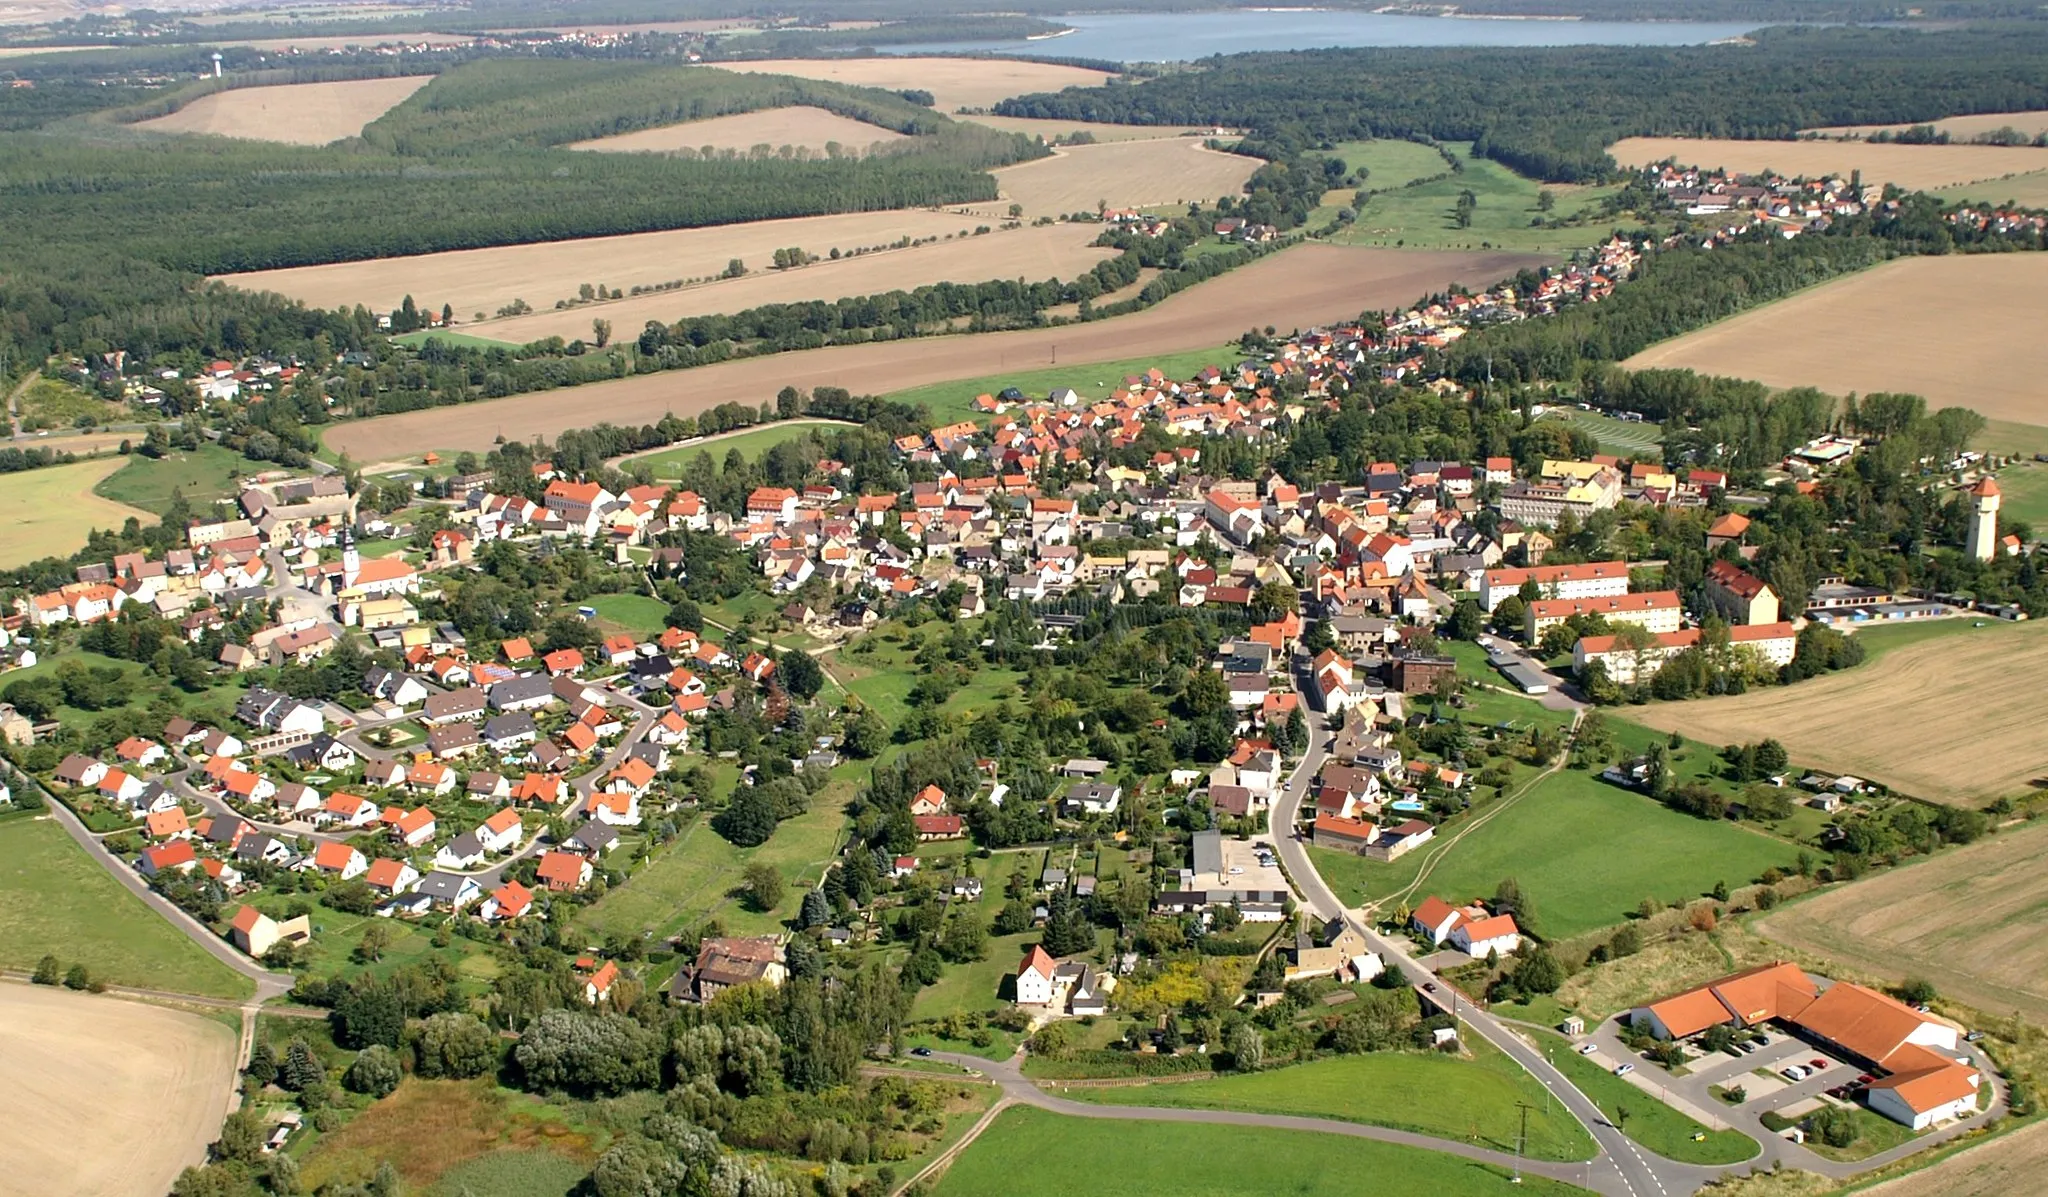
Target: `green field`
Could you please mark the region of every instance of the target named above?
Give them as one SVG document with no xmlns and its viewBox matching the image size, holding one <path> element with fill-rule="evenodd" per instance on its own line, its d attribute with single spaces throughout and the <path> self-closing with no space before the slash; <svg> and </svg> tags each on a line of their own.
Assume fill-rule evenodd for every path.
<svg viewBox="0 0 2048 1197">
<path fill-rule="evenodd" d="M 1226 1133 L 1213 1126 L 1079 1119 L 1025 1107 L 1006 1110 L 950 1167 L 935 1188 L 936 1197 L 1016 1197 L 1020 1194 L 1087 1193 L 1091 1197 L 1278 1197 L 1351 1197 L 1364 1192 L 1462 1197 L 1517 1191 L 1502 1170 L 1439 1154 L 1348 1137 L 1252 1127 L 1232 1127 Z M 1528 1176 L 1518 1191 L 1540 1194 L 1568 1194 L 1582 1189 Z"/>
<path fill-rule="evenodd" d="M 1737 1163 L 1755 1156 L 1760 1151 L 1755 1141 L 1737 1131 L 1709 1129 L 1571 1049 L 1567 1041 L 1546 1031 L 1535 1036 L 1553 1065 L 1628 1135 L 1642 1146 L 1665 1157 L 1687 1163 L 1717 1165 Z M 1618 1116 L 1625 1109 L 1626 1119 Z"/>
<path fill-rule="evenodd" d="M 519 348 L 515 343 L 474 336 L 460 331 L 437 330 L 421 330 L 392 337 L 393 342 L 413 347 L 423 346 L 428 339 L 436 339 L 452 346 L 482 349 L 508 349 Z"/>
<path fill-rule="evenodd" d="M 2004 455 L 2015 454 L 2030 456 L 2037 453 L 2048 453 L 2048 426 L 1997 420 L 1988 420 L 1983 431 L 1971 441 L 1969 447 L 1983 451 Z"/>
<path fill-rule="evenodd" d="M 687 463 L 701 452 L 710 454 L 714 462 L 721 463 L 736 449 L 748 460 L 757 459 L 777 444 L 796 439 L 808 433 L 829 435 L 831 430 L 854 426 L 835 420 L 790 420 L 759 426 L 743 432 L 699 443 L 690 443 L 628 459 L 620 464 L 623 470 L 638 465 L 647 465 L 656 481 L 671 481 L 679 479 Z"/>
<path fill-rule="evenodd" d="M 111 668 L 120 670 L 124 676 L 123 694 L 126 708 L 153 705 L 175 707 L 196 720 L 227 723 L 242 689 L 232 684 L 214 687 L 202 694 L 187 694 L 138 664 L 82 650 L 69 650 L 45 656 L 33 667 L 7 672 L 0 686 L 23 680 L 54 675 L 63 662 L 75 659 L 94 669 Z M 73 726 L 86 726 L 107 713 L 84 710 L 67 704 L 57 707 L 54 717 L 57 721 Z"/>
<path fill-rule="evenodd" d="M 1935 189 L 1930 193 L 1948 202 L 1966 202 L 1997 205 L 2010 204 L 2031 209 L 2048 206 L 2048 171 L 2037 171 L 2008 177 Z"/>
<path fill-rule="evenodd" d="M 1343 141 L 1326 153 L 1342 160 L 1351 172 L 1368 171 L 1362 187 L 1369 191 L 1382 191 L 1405 187 L 1416 180 L 1446 172 L 1450 168 L 1443 156 L 1432 146 L 1403 140 Z"/>
<path fill-rule="evenodd" d="M 2048 463 L 2020 461 L 1999 471 L 1996 480 L 2002 494 L 2000 515 L 2006 519 L 2028 522 L 2037 534 L 2048 530 Z"/>
<path fill-rule="evenodd" d="M 53 954 L 66 964 L 83 962 L 92 973 L 114 984 L 228 998 L 246 998 L 254 988 L 248 979 L 224 965 L 121 886 L 50 818 L 20 819 L 0 823 L 0 966 L 32 970 L 43 955 Z"/>
<path fill-rule="evenodd" d="M 619 630 L 648 640 L 661 634 L 668 609 L 666 604 L 645 595 L 615 594 L 594 597 L 583 603 L 596 609 L 600 621 Z"/>
<path fill-rule="evenodd" d="M 1928 619 L 1890 623 L 1875 623 L 1857 627 L 1853 634 L 1866 650 L 1866 663 L 1894 650 L 1927 641 L 1955 636 L 1990 633 L 2013 627 L 2012 623 L 1987 616 L 1965 616 L 1956 618 Z"/>
<path fill-rule="evenodd" d="M 589 1173 L 588 1167 L 550 1151 L 534 1149 L 498 1151 L 460 1164 L 443 1173 L 439 1181 L 427 1191 L 430 1197 L 462 1197 L 466 1194 L 488 1194 L 492 1197 L 564 1197 L 577 1191 Z"/>
<path fill-rule="evenodd" d="M 1799 852 L 1793 844 L 1728 823 L 1694 819 L 1573 769 L 1546 778 L 1453 846 L 1426 846 L 1389 865 L 1330 850 L 1314 850 L 1317 869 L 1348 904 L 1388 897 L 1408 887 L 1429 864 L 1428 877 L 1409 898 L 1410 907 L 1432 894 L 1457 903 L 1492 895 L 1502 878 L 1514 877 L 1536 903 L 1536 931 L 1548 939 L 1562 939 L 1619 922 L 1649 896 L 1671 905 L 1706 894 L 1718 880 L 1738 888 L 1772 865 L 1790 870 Z"/>
<path fill-rule="evenodd" d="M 1661 427 L 1653 423 L 1620 420 L 1597 412 L 1580 411 L 1574 408 L 1555 408 L 1545 413 L 1544 419 L 1562 419 L 1592 433 L 1603 450 L 1617 455 L 1634 457 L 1662 462 Z"/>
<path fill-rule="evenodd" d="M 1097 1103 L 1239 1110 L 1327 1118 L 1392 1127 L 1513 1153 L 1520 1122 L 1517 1101 L 1530 1103 L 1526 1152 L 1531 1159 L 1584 1160 L 1597 1150 L 1584 1128 L 1553 1102 L 1537 1080 L 1491 1046 L 1475 1038 L 1477 1056 L 1470 1061 L 1437 1054 L 1385 1052 L 1320 1060 L 1266 1072 L 1208 1080 L 1066 1090 L 1062 1096 Z"/>
<path fill-rule="evenodd" d="M 160 514 L 168 507 L 174 491 L 179 491 L 196 508 L 203 508 L 211 500 L 233 498 L 239 490 L 238 478 L 260 472 L 264 466 L 218 445 L 206 444 L 191 452 L 174 450 L 163 458 L 153 459 L 137 454 L 130 455 L 127 464 L 94 487 L 95 494 Z"/>
<path fill-rule="evenodd" d="M 1552 186 L 1556 208 L 1546 215 L 1538 209 L 1539 184 L 1491 160 L 1469 157 L 1469 145 L 1447 144 L 1447 148 L 1464 164 L 1464 170 L 1443 180 L 1381 192 L 1363 200 L 1356 221 L 1330 238 L 1341 244 L 1469 249 L 1486 247 L 1531 252 L 1557 252 L 1580 248 L 1605 239 L 1611 229 L 1605 222 L 1555 229 L 1531 228 L 1533 218 L 1564 218 L 1597 211 L 1601 200 L 1618 188 Z M 1469 227 L 1456 228 L 1453 211 L 1460 192 L 1471 190 L 1477 200 Z"/>
<path fill-rule="evenodd" d="M 1015 387 L 1032 399 L 1043 400 L 1053 388 L 1069 387 L 1088 400 L 1102 400 L 1121 387 L 1123 378 L 1157 367 L 1172 379 L 1186 380 L 1208 365 L 1228 371 L 1246 356 L 1232 346 L 1114 361 L 1001 372 L 982 377 L 928 385 L 891 393 L 885 397 L 898 402 L 926 405 L 939 424 L 981 417 L 972 404 L 979 394 L 999 394 L 1004 388 Z"/>
</svg>

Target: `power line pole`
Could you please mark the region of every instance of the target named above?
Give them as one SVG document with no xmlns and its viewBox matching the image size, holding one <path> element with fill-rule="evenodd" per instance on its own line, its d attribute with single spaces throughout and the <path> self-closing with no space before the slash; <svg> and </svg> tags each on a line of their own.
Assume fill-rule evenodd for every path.
<svg viewBox="0 0 2048 1197">
<path fill-rule="evenodd" d="M 1523 1182 L 1520 1167 L 1526 1144 L 1528 1115 L 1532 1106 L 1528 1103 L 1518 1100 L 1516 1104 L 1519 1108 L 1521 1125 L 1517 1140 L 1516 1161 L 1511 1183 L 1519 1185 Z"/>
</svg>

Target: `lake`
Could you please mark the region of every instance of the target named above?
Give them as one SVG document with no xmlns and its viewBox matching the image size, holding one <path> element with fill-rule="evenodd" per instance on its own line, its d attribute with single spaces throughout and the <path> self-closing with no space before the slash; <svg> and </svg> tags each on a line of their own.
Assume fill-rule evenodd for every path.
<svg viewBox="0 0 2048 1197">
<path fill-rule="evenodd" d="M 1054 18 L 1075 32 L 1049 39 L 968 41 L 885 47 L 896 54 L 986 51 L 1121 61 L 1188 61 L 1220 54 L 1339 47 L 1532 47 L 1578 45 L 1694 45 L 1742 35 L 1759 27 L 1755 22 L 1650 22 L 1445 18 L 1344 11 L 1296 10 L 1232 10 L 1189 13 L 1088 14 Z"/>
</svg>

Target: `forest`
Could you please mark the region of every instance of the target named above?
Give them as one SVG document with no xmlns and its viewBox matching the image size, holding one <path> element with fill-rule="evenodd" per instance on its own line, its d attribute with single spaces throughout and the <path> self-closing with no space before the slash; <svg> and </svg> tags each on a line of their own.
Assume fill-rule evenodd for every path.
<svg viewBox="0 0 2048 1197">
<path fill-rule="evenodd" d="M 1858 28 L 1775 28 L 1755 34 L 1755 45 L 1532 49 L 1404 48 L 1258 53 L 1206 59 L 1201 67 L 1135 85 L 1113 81 L 1103 87 L 1017 97 L 996 105 L 1004 115 L 1148 124 L 1223 124 L 1249 127 L 1257 140 L 1302 148 L 1358 138 L 1427 138 L 1474 142 L 1477 153 L 1549 182 L 1591 182 L 1616 175 L 1605 147 L 1623 136 L 1653 134 L 1756 138 L 1790 136 L 1801 128 L 1831 124 L 1900 123 L 1963 113 L 2017 111 L 2048 107 L 2048 26 L 2018 23 L 1929 32 Z"/>
</svg>

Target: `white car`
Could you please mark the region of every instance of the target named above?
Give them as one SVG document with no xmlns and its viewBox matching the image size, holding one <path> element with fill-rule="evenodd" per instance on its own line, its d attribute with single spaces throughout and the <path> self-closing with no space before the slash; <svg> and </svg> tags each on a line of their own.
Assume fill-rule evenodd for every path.
<svg viewBox="0 0 2048 1197">
<path fill-rule="evenodd" d="M 1578 1051 L 1580 1055 L 1589 1055 L 1593 1053 L 1597 1050 L 1597 1045 L 1591 1042 L 1587 1042 L 1579 1046 Z"/>
<path fill-rule="evenodd" d="M 1807 1075 L 1807 1071 L 1803 1066 L 1794 1065 L 1781 1069 L 1781 1074 L 1789 1080 L 1797 1082 L 1804 1079 Z"/>
<path fill-rule="evenodd" d="M 1635 1070 L 1633 1063 L 1624 1063 L 1613 1069 L 1613 1074 L 1618 1077 L 1627 1075 Z"/>
</svg>

